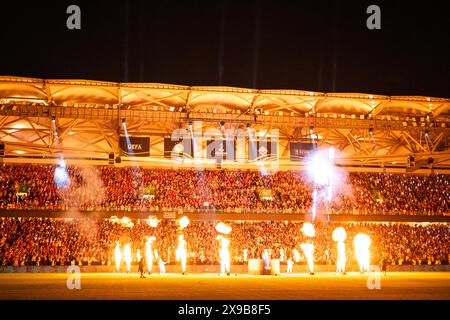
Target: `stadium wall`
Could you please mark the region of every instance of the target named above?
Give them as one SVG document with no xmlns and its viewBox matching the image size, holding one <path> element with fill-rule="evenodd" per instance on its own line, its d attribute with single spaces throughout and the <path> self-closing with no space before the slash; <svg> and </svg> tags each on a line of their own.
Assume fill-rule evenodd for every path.
<svg viewBox="0 0 450 320">
<path fill-rule="evenodd" d="M 24 266 L 20 267 L 6 266 L 0 266 L 0 273 L 67 273 L 68 266 Z M 387 265 L 387 272 L 419 272 L 450 271 L 450 265 Z M 187 273 L 192 273 L 196 274 L 209 273 L 215 274 L 220 272 L 220 265 L 187 265 Z M 94 266 L 80 266 L 80 273 L 118 273 L 114 266 Z M 317 273 L 325 272 L 332 273 L 336 272 L 336 266 L 332 265 L 315 265 L 314 270 Z M 230 270 L 232 274 L 248 274 L 248 269 L 247 265 L 232 265 Z M 309 268 L 305 265 L 294 265 L 293 269 L 293 273 L 309 273 Z M 166 265 L 166 273 L 181 273 L 180 265 Z M 356 266 L 347 266 L 347 272 L 359 272 L 359 268 Z M 138 272 L 138 265 L 133 265 L 131 269 L 132 273 Z M 282 273 L 286 272 L 286 267 L 283 263 L 280 268 Z M 159 272 L 158 267 L 154 265 L 154 271 Z"/>
<path fill-rule="evenodd" d="M 161 219 L 178 219 L 186 215 L 191 221 L 229 221 L 234 220 L 241 221 L 308 221 L 310 216 L 303 214 L 285 214 L 277 213 L 273 214 L 257 213 L 229 213 L 215 212 L 199 213 L 173 212 L 157 213 L 149 211 L 81 211 L 74 210 L 64 211 L 33 210 L 0 210 L 0 217 L 27 217 L 50 218 L 78 218 L 103 219 L 115 216 L 121 218 L 126 216 L 131 219 L 145 219 L 151 215 Z M 445 215 L 441 216 L 433 215 L 370 215 L 345 214 L 334 214 L 330 215 L 318 215 L 316 221 L 331 222 L 412 222 L 443 222 L 450 223 L 450 215 Z"/>
</svg>

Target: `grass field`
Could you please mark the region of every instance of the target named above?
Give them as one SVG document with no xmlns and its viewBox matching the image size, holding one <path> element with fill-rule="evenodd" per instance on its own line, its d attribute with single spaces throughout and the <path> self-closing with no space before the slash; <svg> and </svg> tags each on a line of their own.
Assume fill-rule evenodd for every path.
<svg viewBox="0 0 450 320">
<path fill-rule="evenodd" d="M 81 289 L 68 290 L 67 285 L 68 274 L 58 273 L 34 273 L 0 274 L 0 299 L 170 299 L 181 300 L 198 299 L 202 300 L 229 299 L 382 299 L 450 299 L 450 272 L 393 272 L 380 277 L 380 289 L 369 289 L 367 285 L 368 276 L 354 273 L 343 275 L 337 275 L 330 273 L 317 274 L 313 276 L 305 274 L 293 274 L 277 276 L 257 276 L 243 275 L 219 276 L 215 274 L 192 274 L 183 276 L 178 274 L 152 275 L 140 280 L 138 274 L 93 273 L 82 274 L 80 279 Z"/>
</svg>

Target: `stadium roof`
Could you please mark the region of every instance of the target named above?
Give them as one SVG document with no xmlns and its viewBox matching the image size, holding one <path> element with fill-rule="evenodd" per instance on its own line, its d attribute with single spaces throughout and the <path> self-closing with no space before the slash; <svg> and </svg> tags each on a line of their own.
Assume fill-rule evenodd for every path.
<svg viewBox="0 0 450 320">
<path fill-rule="evenodd" d="M 154 83 L 120 83 L 85 80 L 53 80 L 0 76 L 0 141 L 5 144 L 5 156 L 9 161 L 37 159 L 44 161 L 55 159 L 62 153 L 68 159 L 107 159 L 110 153 L 118 154 L 122 119 L 126 119 L 127 132 L 131 136 L 151 137 L 149 161 L 164 162 L 165 147 L 164 139 L 180 128 L 186 128 L 191 120 L 201 123 L 202 134 L 211 129 L 217 129 L 220 122 L 225 122 L 228 129 L 245 128 L 245 124 L 264 137 L 269 137 L 269 131 L 273 129 L 279 130 L 279 156 L 287 168 L 299 166 L 290 160 L 290 142 L 310 142 L 313 136 L 319 148 L 333 146 L 339 151 L 338 163 L 349 166 L 369 165 L 382 167 L 386 165 L 402 167 L 408 165 L 409 156 L 414 155 L 418 167 L 450 168 L 450 99 L 419 96 L 389 96 L 366 93 L 328 93 L 299 90 L 260 90 L 234 87 L 198 86 L 188 86 Z M 239 158 L 246 158 L 246 150 Z"/>
<path fill-rule="evenodd" d="M 121 83 L 86 80 L 67 80 L 57 79 L 51 80 L 6 76 L 0 76 L 0 100 L 25 100 L 38 104 L 51 104 L 59 106 L 69 106 L 98 107 L 113 106 L 119 104 L 132 109 L 144 107 L 188 107 L 192 112 L 215 111 L 221 112 L 238 111 L 244 112 L 249 109 L 261 109 L 265 112 L 275 113 L 284 112 L 300 114 L 309 113 L 364 114 L 381 115 L 432 115 L 436 117 L 450 115 L 450 99 L 433 97 L 417 96 L 390 96 L 366 93 L 328 93 L 300 90 L 273 89 L 269 90 L 261 90 L 232 87 L 202 86 L 189 86 L 155 83 Z"/>
</svg>

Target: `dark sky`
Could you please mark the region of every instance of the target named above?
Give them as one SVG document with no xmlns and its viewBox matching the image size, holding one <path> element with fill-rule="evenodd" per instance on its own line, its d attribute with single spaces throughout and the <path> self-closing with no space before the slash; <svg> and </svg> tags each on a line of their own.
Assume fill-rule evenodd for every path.
<svg viewBox="0 0 450 320">
<path fill-rule="evenodd" d="M 2 3 L 2 16 L 0 20 L 1 57 L 0 62 L 0 74 L 48 78 L 73 78 L 137 82 L 157 82 L 190 85 L 221 85 L 260 88 L 298 89 L 331 92 L 362 92 L 395 95 L 418 95 L 450 97 L 450 44 L 449 1 L 349 1 L 323 0 L 306 1 L 232 0 L 160 0 L 136 0 L 128 2 L 61 0 L 47 1 Z M 79 32 L 66 29 L 66 9 L 71 3 L 81 6 L 82 28 Z M 381 6 L 381 30 L 367 30 L 366 25 L 366 9 L 371 3 Z"/>
</svg>

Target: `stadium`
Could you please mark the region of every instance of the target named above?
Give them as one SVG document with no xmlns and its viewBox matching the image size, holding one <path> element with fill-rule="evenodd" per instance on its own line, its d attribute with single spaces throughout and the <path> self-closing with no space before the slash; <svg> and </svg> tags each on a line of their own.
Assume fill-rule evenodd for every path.
<svg viewBox="0 0 450 320">
<path fill-rule="evenodd" d="M 334 93 L 294 90 L 263 90 L 221 86 L 187 86 L 158 83 L 139 83 L 46 79 L 0 76 L 0 299 L 443 299 L 450 300 L 450 193 L 450 151 L 449 147 L 450 99 L 425 96 L 389 96 L 370 93 Z"/>
</svg>

